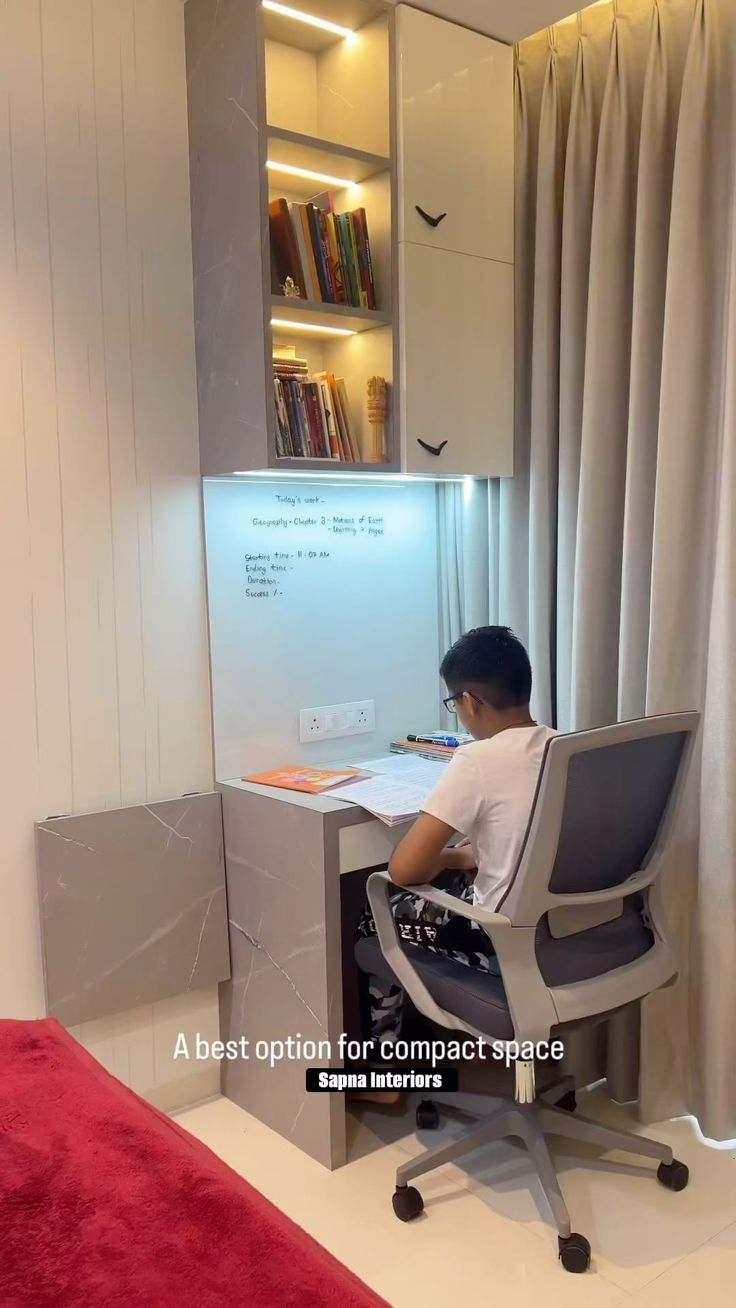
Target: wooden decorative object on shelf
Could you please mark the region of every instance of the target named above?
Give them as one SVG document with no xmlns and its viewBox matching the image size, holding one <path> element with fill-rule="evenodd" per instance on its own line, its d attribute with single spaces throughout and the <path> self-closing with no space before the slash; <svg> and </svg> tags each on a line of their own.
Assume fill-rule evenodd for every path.
<svg viewBox="0 0 736 1308">
<path fill-rule="evenodd" d="M 388 386 L 385 378 L 378 376 L 368 378 L 367 387 L 367 394 L 368 420 L 371 430 L 371 445 L 370 450 L 366 452 L 366 462 L 373 463 L 385 463 L 387 457 L 385 435 L 388 401 Z"/>
</svg>

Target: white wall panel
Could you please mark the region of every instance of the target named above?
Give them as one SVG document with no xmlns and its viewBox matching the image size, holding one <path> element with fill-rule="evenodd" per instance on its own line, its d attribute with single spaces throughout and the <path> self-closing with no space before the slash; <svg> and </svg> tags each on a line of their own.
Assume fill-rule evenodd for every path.
<svg viewBox="0 0 736 1308">
<path fill-rule="evenodd" d="M 46 816 L 173 796 L 211 784 L 211 756 L 194 358 L 183 13 L 179 0 L 2 0 L 0 15 L 0 704 L 0 1016 L 41 1016 L 43 993 L 37 921 L 32 822 Z M 117 1061 L 136 1089 L 158 1084 L 168 1105 L 166 1057 L 144 1074 L 137 1052 L 141 1022 L 154 1041 L 163 1015 L 152 1012 L 118 1018 L 94 1038 L 115 1043 Z M 165 1022 L 192 1022 L 192 997 L 168 1003 Z M 215 996 L 207 991 L 204 1008 L 216 1022 Z"/>
</svg>

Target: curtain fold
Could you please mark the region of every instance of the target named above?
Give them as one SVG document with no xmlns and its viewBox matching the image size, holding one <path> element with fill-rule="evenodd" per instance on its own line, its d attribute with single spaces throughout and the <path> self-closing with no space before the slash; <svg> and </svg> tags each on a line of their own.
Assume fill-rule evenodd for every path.
<svg viewBox="0 0 736 1308">
<path fill-rule="evenodd" d="M 585 366 L 579 482 L 572 639 L 571 724 L 580 729 L 616 719 L 626 445 L 619 437 L 627 428 L 633 294 L 634 217 L 641 114 L 643 56 L 646 50 L 646 27 L 652 24 L 651 6 L 635 5 L 614 15 L 598 139 L 591 233 Z"/>
<path fill-rule="evenodd" d="M 603 85 L 604 45 L 586 39 L 591 16 L 580 13 L 576 20 L 576 45 L 567 148 L 564 161 L 560 304 L 558 512 L 556 665 L 556 722 L 562 730 L 570 729 L 572 721 L 571 687 L 572 683 L 574 588 L 585 373 L 590 255 L 597 148 Z"/>
<path fill-rule="evenodd" d="M 676 1111 L 694 1106 L 705 1134 L 720 1138 L 736 1136 L 736 1090 L 724 1079 L 724 1067 L 734 1066 L 736 1035 L 733 1020 L 733 992 L 723 988 L 733 970 L 728 968 L 733 921 L 713 914 L 714 903 L 728 903 L 733 897 L 736 874 L 736 846 L 726 803 L 713 803 L 717 793 L 708 782 L 716 759 L 726 774 L 736 748 L 734 734 L 719 746 L 720 724 L 707 709 L 716 693 L 724 721 L 731 711 L 735 685 L 716 675 L 713 638 L 727 627 L 728 610 L 716 586 L 716 550 L 727 528 L 720 515 L 719 489 L 736 433 L 728 425 L 725 385 L 734 351 L 728 335 L 727 300 L 734 236 L 733 165 L 736 142 L 733 95 L 736 60 L 736 12 L 716 0 L 696 0 L 684 70 L 675 156 L 669 241 L 655 494 L 646 711 L 660 713 L 689 702 L 707 708 L 701 735 L 703 773 L 694 777 L 667 871 L 666 894 L 687 980 L 671 993 L 653 996 L 644 1009 L 643 1048 L 651 1051 L 642 1064 L 642 1102 L 646 1110 Z M 716 868 L 708 856 L 716 848 L 721 856 Z M 669 1070 L 665 1089 L 659 1084 L 664 1067 Z"/>
<path fill-rule="evenodd" d="M 733 0 L 619 0 L 594 6 L 520 44 L 517 51 L 516 476 L 472 492 L 451 486 L 440 491 L 444 543 L 463 563 L 454 565 L 455 597 L 443 637 L 487 619 L 510 624 L 529 647 L 535 672 L 534 714 L 567 731 L 630 717 L 698 706 L 704 713 L 700 748 L 666 870 L 665 896 L 683 964 L 681 981 L 642 1006 L 641 1114 L 650 1119 L 684 1111 L 695 1112 L 706 1135 L 719 1139 L 736 1137 L 736 953 L 731 942 L 736 915 L 736 688 L 732 652 L 736 639 L 736 8 Z M 620 1062 L 623 1040 L 609 1043 L 609 1082 L 612 1051 Z"/>
</svg>

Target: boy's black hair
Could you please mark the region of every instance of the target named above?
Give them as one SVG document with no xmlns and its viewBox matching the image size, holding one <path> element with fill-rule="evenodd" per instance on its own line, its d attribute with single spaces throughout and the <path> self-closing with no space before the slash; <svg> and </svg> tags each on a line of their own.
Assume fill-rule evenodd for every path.
<svg viewBox="0 0 736 1308">
<path fill-rule="evenodd" d="M 445 656 L 441 664 L 440 673 L 451 693 L 459 693 L 467 690 L 475 692 L 492 707 L 499 711 L 528 705 L 531 696 L 532 672 L 528 655 L 523 645 L 508 627 L 488 626 L 468 631 L 458 639 Z"/>
</svg>

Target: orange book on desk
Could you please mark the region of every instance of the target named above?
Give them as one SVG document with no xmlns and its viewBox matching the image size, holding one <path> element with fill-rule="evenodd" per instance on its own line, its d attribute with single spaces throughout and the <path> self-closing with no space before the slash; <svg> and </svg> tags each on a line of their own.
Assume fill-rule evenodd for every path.
<svg viewBox="0 0 736 1308">
<path fill-rule="evenodd" d="M 349 781 L 364 775 L 359 769 L 347 769 L 334 770 L 306 767 L 294 767 L 280 769 L 242 777 L 244 781 L 281 788 L 285 788 L 311 794 L 319 794 L 325 790 L 340 785 L 342 781 Z"/>
</svg>

